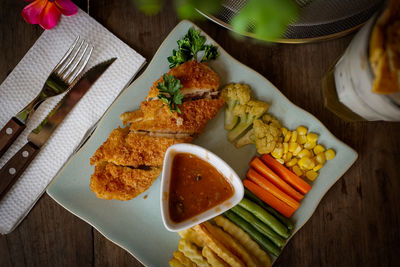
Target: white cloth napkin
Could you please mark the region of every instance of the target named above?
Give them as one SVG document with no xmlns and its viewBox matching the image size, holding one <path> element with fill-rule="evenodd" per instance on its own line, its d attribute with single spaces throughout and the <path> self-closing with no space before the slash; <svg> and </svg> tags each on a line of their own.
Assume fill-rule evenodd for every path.
<svg viewBox="0 0 400 267">
<path fill-rule="evenodd" d="M 114 57 L 118 58 L 97 81 L 78 103 L 44 146 L 40 152 L 21 177 L 0 203 L 0 233 L 5 234 L 10 232 L 20 223 L 43 193 L 46 187 L 76 148 L 85 134 L 99 119 L 125 86 L 128 85 L 138 71 L 145 63 L 145 59 L 139 54 L 120 40 L 83 11 L 79 10 L 78 14 L 72 17 L 62 17 L 56 27 L 43 33 L 33 46 L 0 86 L 0 127 L 4 126 L 10 118 L 32 100 L 41 89 L 48 76 L 78 35 L 94 46 L 93 53 L 86 70 L 95 64 Z M 28 135 L 62 97 L 62 95 L 50 99 L 44 102 L 29 121 L 25 130 L 0 160 L 0 168 L 26 143 Z"/>
</svg>

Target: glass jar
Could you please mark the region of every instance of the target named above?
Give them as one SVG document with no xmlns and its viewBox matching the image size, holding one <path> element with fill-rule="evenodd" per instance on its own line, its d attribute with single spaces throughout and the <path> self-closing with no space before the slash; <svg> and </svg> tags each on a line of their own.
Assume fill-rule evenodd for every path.
<svg viewBox="0 0 400 267">
<path fill-rule="evenodd" d="M 374 78 L 374 74 L 369 62 L 369 46 L 372 29 L 375 24 L 378 13 L 365 24 L 355 36 L 341 57 L 323 78 L 323 92 L 326 107 L 343 119 L 350 121 L 358 121 L 363 120 L 374 121 L 378 120 L 393 121 L 400 121 L 400 93 L 388 95 L 375 94 L 372 90 L 372 86 Z"/>
</svg>

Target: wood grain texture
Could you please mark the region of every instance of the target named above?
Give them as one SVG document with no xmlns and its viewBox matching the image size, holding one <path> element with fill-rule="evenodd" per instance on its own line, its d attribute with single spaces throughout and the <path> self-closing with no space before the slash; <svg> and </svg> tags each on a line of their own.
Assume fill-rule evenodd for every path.
<svg viewBox="0 0 400 267">
<path fill-rule="evenodd" d="M 400 249 L 400 175 L 398 168 L 400 160 L 400 123 L 372 122 L 347 123 L 341 120 L 324 107 L 321 89 L 321 79 L 330 66 L 341 54 L 353 36 L 320 43 L 299 45 L 265 45 L 249 39 L 239 40 L 224 29 L 208 21 L 197 23 L 235 58 L 259 72 L 272 82 L 294 103 L 315 115 L 340 139 L 355 149 L 359 154 L 359 158 L 352 168 L 339 180 L 325 196 L 310 220 L 294 237 L 276 262 L 276 266 L 398 266 Z M 44 195 L 20 226 L 11 234 L 0 237 L 0 266 L 141 266 L 132 256 L 108 240 L 87 224 L 69 213 L 48 197 Z M 89 14 L 150 61 L 160 44 L 178 22 L 170 0 L 159 15 L 148 17 L 139 12 L 131 0 L 108 1 L 104 0 L 90 0 Z M 39 27 L 26 24 L 19 14 L 25 3 L 21 1 L 1 1 L 0 6 L 0 51 L 7 51 L 0 54 L 0 81 L 1 83 L 43 31 Z M 87 0 L 74 1 L 84 10 L 88 9 Z"/>
<path fill-rule="evenodd" d="M 7 194 L 8 190 L 17 182 L 19 178 L 36 156 L 41 149 L 29 141 L 23 146 L 21 147 L 19 151 L 14 154 L 3 166 L 0 170 L 0 178 L 1 176 L 0 184 L 0 202 L 3 197 Z"/>
<path fill-rule="evenodd" d="M 0 158 L 4 154 L 11 145 L 22 132 L 25 128 L 25 124 L 20 123 L 17 119 L 13 117 L 6 123 L 0 131 Z"/>
</svg>

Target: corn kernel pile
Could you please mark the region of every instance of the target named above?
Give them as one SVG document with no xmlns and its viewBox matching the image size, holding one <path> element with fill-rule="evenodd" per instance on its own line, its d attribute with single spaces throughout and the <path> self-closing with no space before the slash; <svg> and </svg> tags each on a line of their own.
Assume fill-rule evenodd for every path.
<svg viewBox="0 0 400 267">
<path fill-rule="evenodd" d="M 297 175 L 304 178 L 305 177 L 313 182 L 318 176 L 318 172 L 323 166 L 327 160 L 332 160 L 335 156 L 335 151 L 331 149 L 326 150 L 324 146 L 317 143 L 319 137 L 317 133 L 308 132 L 307 128 L 303 126 L 299 126 L 296 130 L 290 131 L 283 127 L 281 128 L 282 136 L 278 141 L 274 149 L 270 154 L 282 164 L 284 164 L 292 170 Z"/>
</svg>

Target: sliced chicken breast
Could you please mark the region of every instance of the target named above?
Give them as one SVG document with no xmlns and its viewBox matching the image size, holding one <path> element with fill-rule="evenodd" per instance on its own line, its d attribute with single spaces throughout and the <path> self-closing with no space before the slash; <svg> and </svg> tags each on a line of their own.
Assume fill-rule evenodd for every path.
<svg viewBox="0 0 400 267">
<path fill-rule="evenodd" d="M 224 105 L 224 101 L 221 97 L 216 99 L 200 99 L 198 100 L 185 102 L 180 106 L 181 114 L 176 113 L 178 112 L 171 113 L 166 105 L 161 100 L 142 102 L 140 113 L 143 114 L 142 119 L 138 119 L 138 111 L 134 111 L 134 116 L 124 112 L 123 120 L 124 124 L 130 123 L 130 130 L 136 132 L 142 132 L 144 131 L 150 133 L 172 134 L 175 138 L 177 134 L 186 134 L 190 136 L 194 136 L 200 134 L 204 129 L 208 121 L 215 117 L 219 110 Z"/>
<path fill-rule="evenodd" d="M 212 70 L 206 63 L 200 63 L 196 61 L 189 61 L 182 64 L 177 67 L 171 69 L 167 74 L 172 75 L 179 79 L 183 87 L 181 89 L 181 93 L 184 94 L 186 99 L 211 98 L 212 95 L 218 94 L 220 79 L 217 73 Z M 161 77 L 156 81 L 154 82 L 146 99 L 147 100 L 156 100 L 159 93 L 157 86 L 159 82 L 163 82 L 163 78 Z"/>
<path fill-rule="evenodd" d="M 154 137 L 130 132 L 128 128 L 118 128 L 113 130 L 106 141 L 97 150 L 90 160 L 92 165 L 104 161 L 118 165 L 133 167 L 148 166 L 162 166 L 164 155 L 169 146 L 178 143 L 192 142 L 193 138 L 186 138 L 180 139 L 160 137 Z"/>
<path fill-rule="evenodd" d="M 90 188 L 99 198 L 111 200 L 111 199 L 124 200 L 129 200 L 137 196 L 147 190 L 152 184 L 156 178 L 161 174 L 161 167 L 154 167 L 143 169 L 138 169 L 122 166 L 118 166 L 112 163 L 105 162 L 101 162 L 96 165 L 94 173 L 91 175 Z"/>
<path fill-rule="evenodd" d="M 143 120 L 144 116 L 144 115 L 141 110 L 138 110 L 134 111 L 126 112 L 120 115 L 120 118 L 124 125 L 127 125 L 127 123 L 134 123 L 134 122 Z"/>
<path fill-rule="evenodd" d="M 173 75 L 180 80 L 183 86 L 181 92 L 185 95 L 183 104 L 180 106 L 181 114 L 171 112 L 168 107 L 158 99 L 157 83 L 162 82 L 162 77 L 153 84 L 146 101 L 142 102 L 140 110 L 124 113 L 120 117 L 125 125 L 129 123 L 129 127 L 114 129 L 104 143 L 97 150 L 90 160 L 91 165 L 95 164 L 95 170 L 91 177 L 90 188 L 100 198 L 109 199 L 130 200 L 148 189 L 161 172 L 161 168 L 166 150 L 172 145 L 179 143 L 189 143 L 204 130 L 208 121 L 215 117 L 219 110 L 224 104 L 224 100 L 218 96 L 219 76 L 209 67 L 204 63 L 190 61 L 170 70 L 169 74 Z"/>
</svg>

